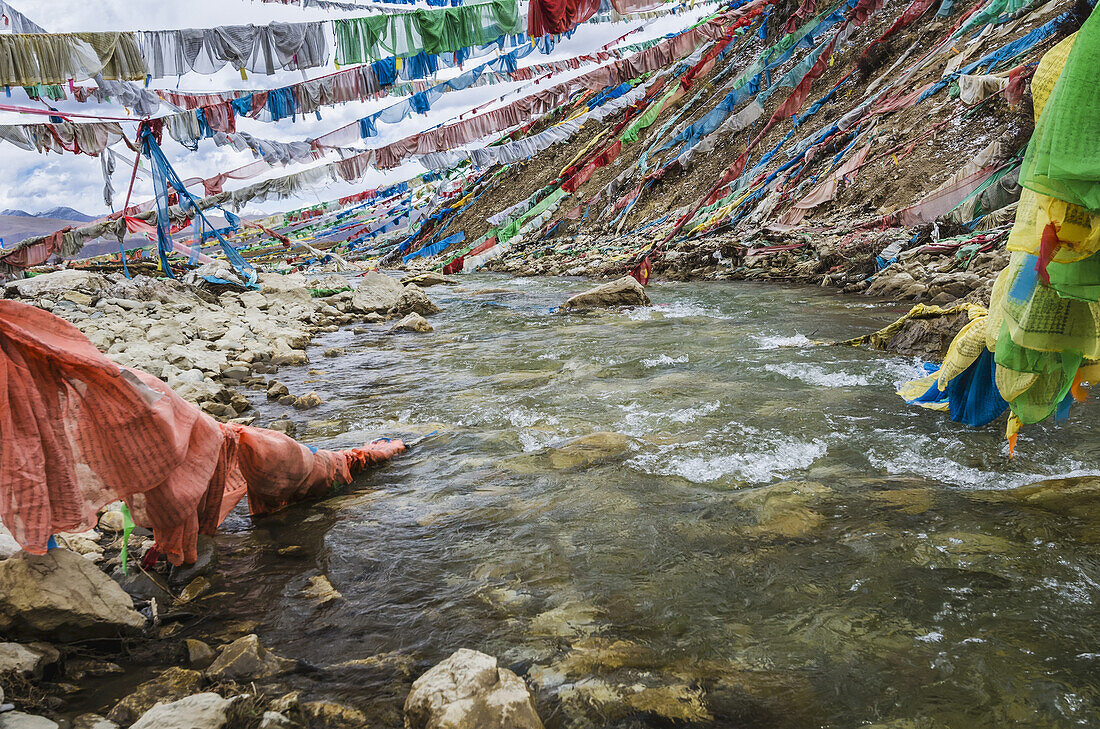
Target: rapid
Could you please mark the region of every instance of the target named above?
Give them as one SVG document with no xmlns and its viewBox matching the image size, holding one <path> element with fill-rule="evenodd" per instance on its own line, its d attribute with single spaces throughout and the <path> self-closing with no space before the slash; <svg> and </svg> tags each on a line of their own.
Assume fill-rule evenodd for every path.
<svg viewBox="0 0 1100 729">
<path fill-rule="evenodd" d="M 207 604 L 203 635 L 257 632 L 271 650 L 312 666 L 287 679 L 305 696 L 322 693 L 363 710 L 374 726 L 398 727 L 411 680 L 461 646 L 488 652 L 532 683 L 540 715 L 548 727 L 913 727 L 1094 726 L 1100 723 L 1100 612 L 1100 510 L 1087 493 L 1024 487 L 1047 479 L 1100 473 L 1100 441 L 1089 431 L 1098 406 L 1075 407 L 1068 422 L 1027 429 L 1010 460 L 1001 427 L 969 429 L 906 405 L 895 393 L 896 384 L 924 373 L 917 359 L 824 344 L 878 329 L 901 312 L 816 289 L 745 283 L 652 283 L 653 307 L 577 315 L 554 311 L 582 282 L 479 274 L 431 292 L 443 308 L 429 337 L 340 330 L 314 339 L 309 367 L 287 368 L 279 376 L 293 391 L 316 390 L 326 401 L 297 432 L 301 441 L 323 447 L 346 447 L 383 434 L 421 442 L 384 469 L 371 472 L 334 497 L 253 521 L 239 508 L 217 535 L 224 586 Z M 308 598 L 311 579 L 323 574 L 340 596 L 322 601 Z M 262 414 L 274 412 L 261 393 L 253 401 Z M 345 349 L 335 360 L 318 356 L 332 346 Z"/>
</svg>

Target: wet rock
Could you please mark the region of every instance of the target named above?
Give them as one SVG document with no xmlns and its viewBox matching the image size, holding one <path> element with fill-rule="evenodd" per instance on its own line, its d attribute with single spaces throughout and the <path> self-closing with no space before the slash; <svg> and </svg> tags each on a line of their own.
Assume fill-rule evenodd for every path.
<svg viewBox="0 0 1100 729">
<path fill-rule="evenodd" d="M 406 729 L 542 729 L 543 725 L 537 714 L 526 684 L 511 671 L 498 667 L 496 658 L 476 651 L 460 649 L 415 681 L 404 706 Z"/>
<path fill-rule="evenodd" d="M 765 487 L 745 491 L 736 495 L 732 500 L 740 507 L 754 512 L 757 523 L 753 533 L 787 537 L 803 537 L 824 522 L 824 515 L 810 509 L 809 505 L 833 491 L 818 482 L 784 482 Z"/>
<path fill-rule="evenodd" d="M 83 714 L 76 717 L 72 723 L 72 729 L 119 729 L 117 724 L 97 714 Z"/>
<path fill-rule="evenodd" d="M 108 719 L 121 725 L 130 725 L 159 702 L 172 702 L 194 694 L 201 689 L 203 682 L 202 674 L 194 670 L 172 667 L 153 679 L 140 684 L 135 691 L 117 703 L 107 714 Z"/>
<path fill-rule="evenodd" d="M 0 713 L 0 729 L 58 729 L 59 725 L 55 722 L 42 716 L 32 715 L 17 711 L 12 711 L 5 713 Z"/>
<path fill-rule="evenodd" d="M 316 575 L 309 578 L 305 587 L 301 590 L 301 594 L 306 598 L 312 601 L 317 606 L 322 606 L 338 600 L 344 599 L 343 597 L 331 584 L 325 575 Z"/>
<path fill-rule="evenodd" d="M 391 316 L 402 316 L 407 314 L 414 313 L 424 316 L 440 313 L 442 310 L 430 300 L 424 292 L 417 285 L 409 285 L 404 288 L 397 302 L 389 312 Z"/>
<path fill-rule="evenodd" d="M 15 643 L 0 643 L 0 675 L 7 673 L 16 673 L 26 678 L 41 679 L 46 671 L 60 660 L 60 654 L 58 650 L 45 643 L 31 643 L 26 645 Z"/>
<path fill-rule="evenodd" d="M 613 641 L 605 638 L 591 637 L 578 640 L 573 643 L 570 652 L 555 666 L 564 673 L 576 676 L 607 672 L 626 667 L 635 668 L 650 668 L 656 663 L 656 657 L 646 648 L 636 643 L 620 640 Z"/>
<path fill-rule="evenodd" d="M 531 621 L 530 632 L 535 635 L 559 637 L 571 637 L 590 634 L 596 629 L 595 621 L 599 615 L 598 609 L 592 605 L 583 601 L 571 600 L 563 604 L 539 614 Z"/>
<path fill-rule="evenodd" d="M 369 272 L 356 278 L 356 286 L 351 303 L 353 309 L 362 313 L 383 313 L 388 311 L 396 305 L 403 291 L 402 285 L 396 280 L 383 274 L 374 272 Z"/>
<path fill-rule="evenodd" d="M 327 358 L 333 358 L 341 356 L 346 353 L 345 352 L 344 348 L 338 347 L 334 347 L 324 350 L 323 356 Z"/>
<path fill-rule="evenodd" d="M 1006 492 L 997 492 L 997 496 L 1016 501 L 1024 505 L 1042 509 L 1069 517 L 1100 520 L 1100 478 L 1093 476 L 1082 476 L 1069 478 L 1048 480 L 1016 488 Z"/>
<path fill-rule="evenodd" d="M 712 717 L 705 704 L 701 691 L 685 685 L 672 685 L 646 688 L 626 696 L 626 704 L 635 711 L 650 714 L 670 721 L 690 723 L 710 721 Z"/>
<path fill-rule="evenodd" d="M 267 392 L 266 394 L 268 399 L 276 400 L 281 397 L 289 394 L 289 388 L 283 383 L 273 379 L 268 385 Z"/>
<path fill-rule="evenodd" d="M 618 280 L 598 286 L 590 290 L 574 296 L 567 300 L 562 309 L 568 310 L 587 310 L 605 308 L 642 306 L 651 306 L 650 299 L 639 282 L 631 276 L 624 276 Z"/>
<path fill-rule="evenodd" d="M 132 725 L 131 729 L 222 729 L 228 723 L 228 712 L 233 702 L 214 693 L 201 693 L 168 703 L 158 703 L 146 712 L 137 722 Z"/>
<path fill-rule="evenodd" d="M 22 552 L 0 563 L 0 633 L 13 638 L 43 638 L 53 641 L 67 641 L 117 637 L 136 634 L 144 628 L 145 620 L 133 607 L 132 599 L 113 581 L 90 561 L 68 550 L 54 549 L 41 556 Z"/>
<path fill-rule="evenodd" d="M 571 439 L 562 445 L 551 449 L 548 454 L 550 467 L 557 469 L 566 469 L 589 465 L 595 462 L 620 455 L 627 450 L 629 442 L 626 435 L 613 432 L 599 432 Z"/>
<path fill-rule="evenodd" d="M 926 319 L 911 319 L 906 322 L 901 330 L 886 343 L 886 350 L 909 356 L 917 356 L 927 360 L 941 360 L 946 353 L 951 342 L 958 333 L 969 321 L 969 314 L 963 313 Z"/>
<path fill-rule="evenodd" d="M 215 652 L 208 644 L 196 639 L 187 639 L 183 642 L 187 653 L 188 663 L 193 669 L 202 670 L 206 669 L 213 661 L 215 657 Z"/>
<path fill-rule="evenodd" d="M 179 595 L 179 602 L 189 602 L 197 599 L 208 593 L 212 589 L 212 585 L 209 579 L 204 576 L 199 576 L 190 582 Z"/>
<path fill-rule="evenodd" d="M 420 315 L 416 313 L 410 313 L 394 325 L 387 333 L 392 334 L 406 332 L 413 332 L 424 333 L 433 331 L 433 327 Z"/>
<path fill-rule="evenodd" d="M 129 573 L 125 574 L 121 571 L 121 567 L 111 574 L 111 578 L 128 594 L 142 600 L 156 599 L 162 607 L 168 605 L 173 599 L 167 585 L 160 576 L 154 573 L 138 570 L 131 561 L 129 568 Z"/>
<path fill-rule="evenodd" d="M 249 634 L 222 648 L 217 656 L 205 673 L 214 680 L 232 680 L 245 681 L 266 678 L 289 672 L 296 666 L 295 662 L 275 655 L 263 647 L 255 634 Z"/>
<path fill-rule="evenodd" d="M 197 543 L 197 558 L 195 562 L 189 565 L 185 564 L 173 567 L 170 572 L 168 582 L 173 587 L 181 587 L 188 584 L 197 577 L 213 573 L 218 565 L 217 548 L 214 539 L 208 535 L 200 534 Z"/>
<path fill-rule="evenodd" d="M 293 406 L 295 409 L 302 410 L 306 410 L 314 408 L 322 404 L 322 400 L 318 393 L 311 391 L 311 392 L 295 399 Z"/>
<path fill-rule="evenodd" d="M 275 421 L 268 425 L 267 428 L 274 431 L 283 433 L 293 438 L 296 434 L 297 430 L 297 426 L 293 421 L 284 418 Z"/>
<path fill-rule="evenodd" d="M 296 401 L 297 401 L 297 397 L 290 395 L 282 396 L 277 400 L 278 404 L 286 406 L 293 406 Z"/>
<path fill-rule="evenodd" d="M 345 729 L 351 727 L 368 727 L 368 721 L 366 716 L 356 709 L 339 704 L 325 701 L 303 702 L 298 709 L 307 722 L 310 729 Z"/>
<path fill-rule="evenodd" d="M 300 692 L 295 691 L 286 694 L 274 700 L 270 704 L 270 709 L 283 714 L 287 714 L 298 711 L 300 707 Z"/>
<path fill-rule="evenodd" d="M 308 358 L 304 352 L 296 351 L 291 352 L 283 352 L 272 356 L 271 364 L 278 366 L 298 366 L 308 364 Z"/>
<path fill-rule="evenodd" d="M 230 405 L 217 402 L 204 402 L 201 407 L 205 412 L 215 417 L 228 419 L 237 416 L 237 411 Z"/>
</svg>

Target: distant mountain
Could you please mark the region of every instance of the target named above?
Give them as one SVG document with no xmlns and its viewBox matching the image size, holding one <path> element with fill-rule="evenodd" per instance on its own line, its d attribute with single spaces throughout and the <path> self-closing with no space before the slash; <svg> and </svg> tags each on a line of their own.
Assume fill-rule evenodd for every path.
<svg viewBox="0 0 1100 729">
<path fill-rule="evenodd" d="M 9 209 L 0 211 L 0 215 L 20 217 L 43 218 L 65 220 L 77 222 L 88 222 L 96 219 L 96 217 L 87 215 L 69 207 L 64 206 L 60 206 L 49 210 L 34 214 L 18 209 Z"/>
</svg>

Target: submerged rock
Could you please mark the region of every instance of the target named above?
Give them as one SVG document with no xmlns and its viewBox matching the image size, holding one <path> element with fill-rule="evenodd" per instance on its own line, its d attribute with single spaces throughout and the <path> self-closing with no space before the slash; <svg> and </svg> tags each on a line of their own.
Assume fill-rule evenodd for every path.
<svg viewBox="0 0 1100 729">
<path fill-rule="evenodd" d="M 299 708 L 300 713 L 306 718 L 310 729 L 344 729 L 348 727 L 368 727 L 367 717 L 356 709 L 332 702 L 323 701 L 303 702 Z"/>
<path fill-rule="evenodd" d="M 564 444 L 549 450 L 548 455 L 550 466 L 556 469 L 566 469 L 585 466 L 598 461 L 620 455 L 627 450 L 630 441 L 626 435 L 614 432 L 598 432 L 571 439 Z"/>
<path fill-rule="evenodd" d="M 356 286 L 351 303 L 353 309 L 362 313 L 383 313 L 388 311 L 396 305 L 403 291 L 402 285 L 396 280 L 383 274 L 374 272 L 369 272 L 356 278 Z"/>
<path fill-rule="evenodd" d="M 590 290 L 574 296 L 567 300 L 562 309 L 568 310 L 587 310 L 605 308 L 642 306 L 650 306 L 651 302 L 642 285 L 631 276 L 624 276 L 618 280 L 598 286 Z"/>
<path fill-rule="evenodd" d="M 407 332 L 425 333 L 433 331 L 433 327 L 420 315 L 416 313 L 410 313 L 394 325 L 387 333 L 391 334 Z"/>
<path fill-rule="evenodd" d="M 739 507 L 753 511 L 758 525 L 752 530 L 756 533 L 785 537 L 802 537 L 824 523 L 824 516 L 808 507 L 826 494 L 831 494 L 832 490 L 820 483 L 805 481 L 781 482 L 770 486 L 744 491 L 732 497 Z"/>
<path fill-rule="evenodd" d="M 52 549 L 45 555 L 32 555 L 22 552 L 0 563 L 0 633 L 15 638 L 44 638 L 53 641 L 70 641 L 94 638 L 115 638 L 138 633 L 145 627 L 145 619 L 133 607 L 133 602 L 122 588 L 87 559 L 65 549 Z"/>
<path fill-rule="evenodd" d="M 137 722 L 132 725 L 131 729 L 222 729 L 228 723 L 228 711 L 233 702 L 215 693 L 201 693 L 168 703 L 158 703 L 146 712 Z"/>
<path fill-rule="evenodd" d="M 119 729 L 117 724 L 97 714 L 83 714 L 76 717 L 72 723 L 72 729 Z"/>
<path fill-rule="evenodd" d="M 266 678 L 289 672 L 296 666 L 294 661 L 280 657 L 269 651 L 261 644 L 257 635 L 251 633 L 222 648 L 217 657 L 206 672 L 209 677 L 218 680 L 240 680 L 245 681 Z"/>
<path fill-rule="evenodd" d="M 526 684 L 510 670 L 498 667 L 496 658 L 473 650 L 460 649 L 415 681 L 404 707 L 406 729 L 542 729 L 543 725 L 537 714 Z"/>
</svg>

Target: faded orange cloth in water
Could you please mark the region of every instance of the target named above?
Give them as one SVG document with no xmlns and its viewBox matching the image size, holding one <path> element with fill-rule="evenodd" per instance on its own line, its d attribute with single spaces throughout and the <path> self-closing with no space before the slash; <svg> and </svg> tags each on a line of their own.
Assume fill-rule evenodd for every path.
<svg viewBox="0 0 1100 729">
<path fill-rule="evenodd" d="M 322 495 L 336 482 L 345 483 L 369 464 L 384 461 L 405 449 L 399 440 L 338 452 L 311 449 L 278 432 L 217 422 L 150 374 L 119 366 L 101 354 L 75 326 L 47 312 L 15 301 L 0 300 L 0 518 L 25 551 L 44 554 L 50 535 L 63 531 L 83 531 L 96 525 L 98 509 L 119 498 L 129 503 L 136 524 L 152 528 L 158 548 L 175 564 L 195 561 L 198 533 L 213 533 L 228 513 L 247 495 L 252 513 L 266 513 L 307 497 Z"/>
</svg>

